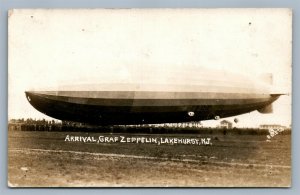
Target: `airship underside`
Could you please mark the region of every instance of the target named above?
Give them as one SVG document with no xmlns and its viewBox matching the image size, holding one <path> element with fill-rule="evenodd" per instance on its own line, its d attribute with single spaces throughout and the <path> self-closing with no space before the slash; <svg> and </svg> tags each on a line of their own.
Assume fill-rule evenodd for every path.
<svg viewBox="0 0 300 195">
<path fill-rule="evenodd" d="M 194 86 L 191 90 L 188 86 L 174 87 L 169 87 L 166 91 L 164 87 L 157 87 L 157 85 L 151 89 L 141 86 L 136 86 L 132 88 L 120 87 L 116 90 L 112 87 L 105 87 L 101 90 L 68 90 L 46 91 L 26 91 L 26 96 L 31 105 L 39 111 L 51 117 L 62 120 L 73 121 L 92 124 L 105 125 L 132 124 L 144 124 L 167 123 L 183 122 L 207 120 L 233 116 L 257 110 L 263 113 L 268 109 L 275 100 L 279 98 L 280 94 L 271 94 L 263 89 L 256 86 L 244 87 L 231 85 L 225 86 Z"/>
</svg>

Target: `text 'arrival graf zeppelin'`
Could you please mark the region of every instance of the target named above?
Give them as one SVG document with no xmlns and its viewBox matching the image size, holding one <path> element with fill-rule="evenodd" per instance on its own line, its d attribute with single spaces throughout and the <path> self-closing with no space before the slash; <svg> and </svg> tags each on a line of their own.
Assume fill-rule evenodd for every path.
<svg viewBox="0 0 300 195">
<path fill-rule="evenodd" d="M 63 140 L 66 142 L 73 142 L 94 143 L 125 143 L 146 144 L 155 144 L 159 145 L 163 144 L 174 145 L 178 144 L 183 145 L 212 145 L 211 140 L 211 138 L 188 138 L 166 137 L 140 137 L 134 136 L 136 137 L 118 136 L 80 136 L 66 135 L 65 139 Z"/>
</svg>

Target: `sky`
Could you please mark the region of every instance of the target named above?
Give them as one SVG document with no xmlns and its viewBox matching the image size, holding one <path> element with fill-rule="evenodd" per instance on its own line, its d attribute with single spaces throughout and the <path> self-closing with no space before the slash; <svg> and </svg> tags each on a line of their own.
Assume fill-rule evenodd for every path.
<svg viewBox="0 0 300 195">
<path fill-rule="evenodd" d="M 120 9 L 88 9 L 63 10 L 21 9 L 9 11 L 9 62 L 8 67 L 9 99 L 8 118 L 42 118 L 51 119 L 33 108 L 26 99 L 24 92 L 30 90 L 44 89 L 49 87 L 56 88 L 63 85 L 108 83 L 115 82 L 138 82 L 145 77 L 157 76 L 157 70 L 170 70 L 175 71 L 196 70 L 191 76 L 197 76 L 197 72 L 205 69 L 234 72 L 256 78 L 259 74 L 268 73 L 273 73 L 273 91 L 289 94 L 281 97 L 273 104 L 274 108 L 273 114 L 261 114 L 256 111 L 228 119 L 238 118 L 237 127 L 256 127 L 260 124 L 280 124 L 288 126 L 291 124 L 291 81 L 292 13 L 290 9 Z M 219 121 L 203 121 L 203 125 L 214 126 L 220 122 Z"/>
</svg>

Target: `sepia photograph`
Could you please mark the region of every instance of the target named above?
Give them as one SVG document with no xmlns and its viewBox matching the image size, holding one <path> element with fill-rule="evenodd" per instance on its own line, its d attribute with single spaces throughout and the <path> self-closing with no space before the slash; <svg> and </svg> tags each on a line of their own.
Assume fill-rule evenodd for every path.
<svg viewBox="0 0 300 195">
<path fill-rule="evenodd" d="M 183 8 L 177 9 L 11 9 L 8 14 L 8 179 L 8 187 L 291 187 L 292 85 L 292 10 L 285 8 L 226 8 L 215 9 Z"/>
</svg>

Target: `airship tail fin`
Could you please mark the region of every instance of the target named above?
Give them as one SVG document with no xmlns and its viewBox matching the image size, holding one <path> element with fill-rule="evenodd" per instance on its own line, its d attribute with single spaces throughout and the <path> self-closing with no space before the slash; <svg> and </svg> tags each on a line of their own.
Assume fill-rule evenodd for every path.
<svg viewBox="0 0 300 195">
<path fill-rule="evenodd" d="M 268 85 L 270 91 L 270 95 L 274 97 L 278 97 L 282 95 L 290 95 L 290 92 L 288 92 L 288 88 L 280 86 L 278 86 L 276 81 L 276 79 L 274 83 L 274 78 L 272 73 L 263 73 L 258 76 L 258 79 L 263 83 L 267 85 Z M 275 83 L 275 85 L 272 84 Z"/>
<path fill-rule="evenodd" d="M 258 109 L 258 113 L 259 112 L 264 114 L 273 113 L 273 104 L 271 103 L 262 108 Z M 277 100 L 281 95 L 285 95 L 287 94 L 279 93 L 272 93 L 274 94 L 270 94 L 273 99 L 273 101 Z"/>
<path fill-rule="evenodd" d="M 259 112 L 264 114 L 273 113 L 273 105 L 271 104 L 268 105 L 260 109 L 258 109 L 258 113 Z"/>
<path fill-rule="evenodd" d="M 271 85 L 273 84 L 273 74 L 271 73 L 266 73 L 259 75 L 259 79 L 265 83 Z"/>
</svg>

